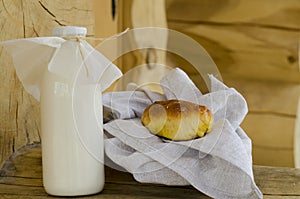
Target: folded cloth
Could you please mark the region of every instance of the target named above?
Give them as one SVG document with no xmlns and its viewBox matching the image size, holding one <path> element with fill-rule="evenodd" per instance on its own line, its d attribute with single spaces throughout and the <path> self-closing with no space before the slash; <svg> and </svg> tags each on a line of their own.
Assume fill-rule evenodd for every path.
<svg viewBox="0 0 300 199">
<path fill-rule="evenodd" d="M 184 72 L 178 68 L 173 70 L 162 79 L 160 84 L 164 93 L 162 94 L 143 89 L 137 87 L 132 91 L 114 92 L 103 94 L 103 101 L 104 109 L 112 113 L 112 120 L 104 125 L 105 135 L 105 151 L 106 155 L 113 163 L 131 173 L 137 181 L 148 183 L 159 183 L 169 185 L 191 185 L 200 191 L 214 198 L 262 198 L 262 194 L 254 182 L 252 167 L 251 141 L 243 130 L 239 126 L 243 120 L 248 111 L 246 101 L 235 89 L 226 87 L 224 84 L 212 76 L 210 76 L 211 84 L 211 92 L 207 94 L 203 95 Z M 145 108 L 149 105 L 156 101 L 175 99 L 188 101 L 208 107 L 212 112 L 215 118 L 212 131 L 202 138 L 195 139 L 187 141 L 176 141 L 166 140 L 150 133 L 142 124 L 140 118 Z"/>
</svg>

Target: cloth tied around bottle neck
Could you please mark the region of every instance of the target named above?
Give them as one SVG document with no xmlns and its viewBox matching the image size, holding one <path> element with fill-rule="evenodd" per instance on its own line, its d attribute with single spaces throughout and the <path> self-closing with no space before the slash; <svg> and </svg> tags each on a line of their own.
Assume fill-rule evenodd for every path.
<svg viewBox="0 0 300 199">
<path fill-rule="evenodd" d="M 43 76 L 45 69 L 64 78 L 73 78 L 77 83 L 86 84 L 99 84 L 102 91 L 108 88 L 114 81 L 122 76 L 122 72 L 108 59 L 98 51 L 93 48 L 86 40 L 98 40 L 113 39 L 126 32 L 127 30 L 110 38 L 97 38 L 75 37 L 42 37 L 18 39 L 0 42 L 0 45 L 4 46 L 11 55 L 17 75 L 27 92 L 31 94 L 36 100 L 40 101 L 40 89 Z M 73 45 L 67 42 L 71 40 L 76 41 L 77 45 Z M 68 59 L 68 64 L 64 64 L 66 59 Z M 62 64 L 64 67 L 60 67 Z"/>
<path fill-rule="evenodd" d="M 254 182 L 252 167 L 251 141 L 243 130 L 239 126 L 243 120 L 248 111 L 246 102 L 242 96 L 234 88 L 229 88 L 212 76 L 210 76 L 211 84 L 211 92 L 207 94 L 203 95 L 184 72 L 178 68 L 173 70 L 159 82 L 164 92 L 163 94 L 158 93 L 136 87 L 136 89 L 127 91 L 105 93 L 103 96 L 103 104 L 106 112 L 110 112 L 113 116 L 109 122 L 104 125 L 105 135 L 105 151 L 107 158 L 106 164 L 114 168 L 121 168 L 131 173 L 137 181 L 147 183 L 157 183 L 169 185 L 191 185 L 200 191 L 214 198 L 262 198 L 262 194 Z M 168 100 L 171 99 L 176 99 L 188 101 L 208 107 L 214 115 L 214 123 L 211 132 L 201 138 L 185 141 L 173 141 L 165 140 L 150 133 L 142 124 L 140 118 L 145 108 L 156 101 Z"/>
</svg>

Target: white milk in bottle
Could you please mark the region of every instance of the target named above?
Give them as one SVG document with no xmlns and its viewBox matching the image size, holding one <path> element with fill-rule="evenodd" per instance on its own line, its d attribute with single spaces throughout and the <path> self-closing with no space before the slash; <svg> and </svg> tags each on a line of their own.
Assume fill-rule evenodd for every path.
<svg viewBox="0 0 300 199">
<path fill-rule="evenodd" d="M 62 74 L 56 74 L 45 70 L 41 84 L 41 118 L 42 150 L 43 172 L 43 182 L 46 192 L 52 195 L 63 196 L 68 196 L 85 195 L 97 193 L 102 190 L 104 185 L 103 144 L 102 113 L 101 90 L 94 84 L 75 85 L 76 75 L 82 65 L 83 56 L 80 52 L 80 43 L 74 38 L 86 35 L 86 28 L 78 27 L 60 27 L 53 30 L 53 35 L 64 37 L 67 41 L 62 44 L 61 48 L 53 54 L 54 58 L 49 65 L 60 69 Z"/>
</svg>

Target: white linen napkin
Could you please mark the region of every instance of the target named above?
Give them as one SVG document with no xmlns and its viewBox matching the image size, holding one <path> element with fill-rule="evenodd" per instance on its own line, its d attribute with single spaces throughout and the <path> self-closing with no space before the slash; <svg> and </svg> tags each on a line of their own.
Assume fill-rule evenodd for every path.
<svg viewBox="0 0 300 199">
<path fill-rule="evenodd" d="M 210 76 L 211 84 L 211 92 L 207 94 L 203 95 L 183 71 L 177 68 L 173 70 L 162 79 L 160 83 L 164 92 L 163 94 L 156 93 L 148 90 L 137 88 L 133 91 L 115 92 L 107 93 L 103 95 L 103 101 L 104 109 L 112 113 L 111 121 L 103 125 L 106 132 L 105 147 L 106 156 L 115 164 L 132 173 L 135 179 L 140 182 L 151 183 L 159 183 L 169 185 L 191 185 L 200 191 L 214 198 L 226 199 L 233 198 L 262 198 L 262 194 L 254 182 L 252 167 L 251 141 L 243 130 L 239 126 L 248 111 L 246 101 L 235 89 L 226 87 L 224 84 L 212 76 Z M 215 118 L 212 131 L 203 137 L 187 141 L 172 141 L 163 139 L 150 133 L 142 124 L 140 118 L 145 108 L 157 100 L 179 99 L 207 106 L 213 113 Z"/>
<path fill-rule="evenodd" d="M 65 78 L 71 78 L 78 73 L 77 81 L 82 84 L 99 84 L 102 92 L 109 87 L 113 82 L 122 76 L 122 72 L 112 62 L 99 52 L 92 47 L 89 43 L 84 40 L 78 39 L 78 45 L 69 45 L 65 47 L 62 45 L 68 41 L 60 37 L 36 37 L 34 38 L 30 38 L 18 39 L 0 42 L 0 45 L 4 46 L 9 53 L 11 54 L 16 72 L 26 91 L 32 95 L 36 100 L 40 101 L 40 92 L 41 82 L 45 68 L 49 71 Z M 72 65 L 67 65 L 63 68 L 59 67 L 66 59 L 70 59 L 75 63 Z M 88 75 L 84 71 L 80 73 L 81 72 L 73 69 L 78 68 L 84 65 L 88 68 Z M 73 71 L 76 74 L 72 74 Z"/>
</svg>

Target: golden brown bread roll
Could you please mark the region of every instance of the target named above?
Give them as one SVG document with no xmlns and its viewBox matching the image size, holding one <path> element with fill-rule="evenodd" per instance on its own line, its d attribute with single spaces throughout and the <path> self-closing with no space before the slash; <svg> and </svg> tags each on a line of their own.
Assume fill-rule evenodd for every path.
<svg viewBox="0 0 300 199">
<path fill-rule="evenodd" d="M 180 100 L 168 100 L 166 101 L 158 101 L 152 104 L 146 108 L 141 118 L 143 125 L 148 128 L 150 132 L 156 135 L 164 137 L 173 140 L 188 140 L 199 137 L 202 137 L 211 130 L 213 121 L 213 116 L 210 110 L 203 106 L 189 102 Z"/>
</svg>

